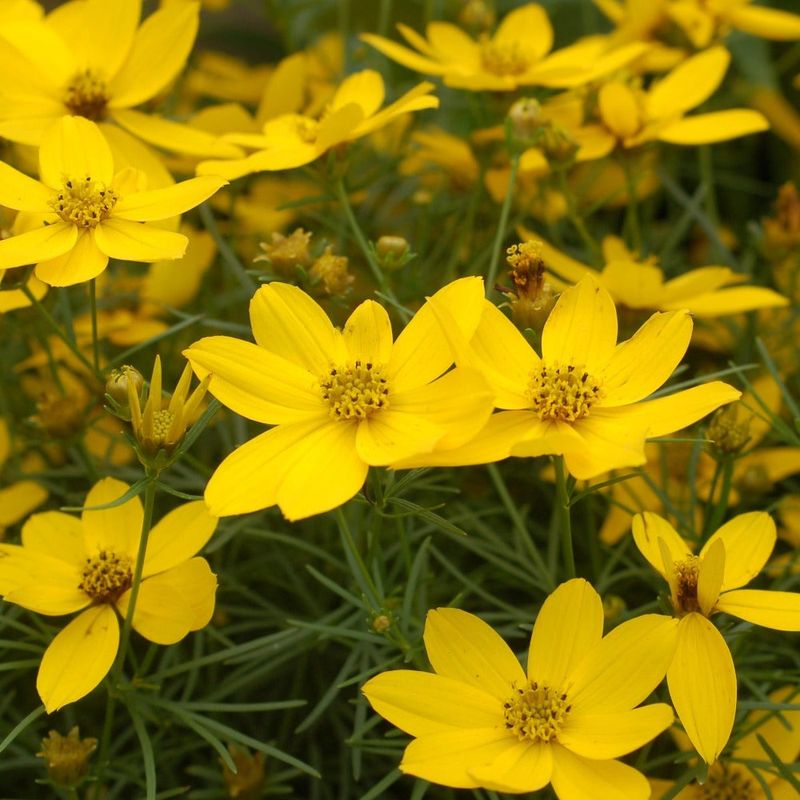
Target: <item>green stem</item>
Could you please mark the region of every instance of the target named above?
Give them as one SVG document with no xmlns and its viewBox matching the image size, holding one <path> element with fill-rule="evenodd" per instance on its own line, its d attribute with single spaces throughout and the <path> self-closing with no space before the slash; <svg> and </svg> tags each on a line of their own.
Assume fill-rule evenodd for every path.
<svg viewBox="0 0 800 800">
<path fill-rule="evenodd" d="M 603 260 L 602 252 L 600 247 L 587 228 L 583 219 L 578 211 L 575 196 L 567 180 L 566 171 L 562 169 L 558 171 L 559 187 L 565 199 L 567 206 L 567 216 L 572 225 L 591 254 L 592 262 L 598 266 L 602 264 Z"/>
<path fill-rule="evenodd" d="M 632 168 L 631 159 L 627 153 L 622 153 L 622 161 L 628 197 L 626 213 L 626 227 L 630 235 L 630 241 L 639 259 L 644 257 L 643 240 L 639 214 L 639 207 L 637 194 L 638 182 Z"/>
<path fill-rule="evenodd" d="M 372 607 L 370 610 L 374 613 L 380 610 L 381 604 L 381 595 L 378 591 L 376 586 L 366 564 L 357 548 L 343 510 L 340 508 L 336 511 L 339 530 L 344 544 L 353 561 L 356 565 L 361 578 L 367 591 L 365 592 Z"/>
<path fill-rule="evenodd" d="M 729 497 L 732 486 L 732 481 L 734 466 L 734 459 L 728 455 L 720 463 L 714 478 L 714 485 L 712 488 L 712 493 L 709 498 L 709 502 L 714 504 L 711 512 L 706 518 L 704 529 L 704 533 L 705 537 L 711 535 L 720 525 L 727 509 Z M 720 471 L 721 473 L 721 487 L 718 501 L 714 503 L 714 491 Z"/>
<path fill-rule="evenodd" d="M 563 456 L 555 456 L 554 461 L 556 476 L 556 505 L 558 521 L 558 530 L 565 571 L 568 579 L 576 578 L 576 571 L 573 548 L 570 513 L 570 502 L 567 489 L 565 464 Z"/>
<path fill-rule="evenodd" d="M 201 219 L 205 228 L 212 237 L 223 260 L 243 289 L 250 295 L 257 289 L 257 283 L 247 272 L 245 268 L 223 236 L 220 231 L 210 207 L 206 202 L 198 207 Z"/>
<path fill-rule="evenodd" d="M 96 286 L 96 279 L 92 278 L 89 283 L 89 289 L 91 316 L 92 330 L 93 357 L 94 369 L 96 373 L 100 374 L 100 367 L 98 330 L 97 309 Z"/>
<path fill-rule="evenodd" d="M 500 258 L 505 237 L 518 174 L 520 158 L 519 153 L 510 157 L 510 171 L 509 180 L 504 199 L 493 245 L 491 259 L 486 278 L 486 288 L 488 292 L 493 290 L 499 266 Z"/>
</svg>

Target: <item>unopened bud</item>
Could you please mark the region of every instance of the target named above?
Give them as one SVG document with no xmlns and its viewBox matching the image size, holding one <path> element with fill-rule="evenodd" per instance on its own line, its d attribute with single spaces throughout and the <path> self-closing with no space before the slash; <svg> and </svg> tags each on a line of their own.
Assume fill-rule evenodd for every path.
<svg viewBox="0 0 800 800">
<path fill-rule="evenodd" d="M 396 270 L 405 265 L 405 264 L 414 257 L 410 250 L 409 244 L 406 239 L 400 236 L 388 235 L 384 235 L 379 238 L 375 244 L 375 252 L 380 262 L 382 268 L 388 271 Z"/>
<path fill-rule="evenodd" d="M 626 604 L 623 598 L 617 595 L 611 594 L 603 596 L 602 601 L 603 612 L 605 620 L 610 622 L 616 620 L 626 609 Z"/>
<path fill-rule="evenodd" d="M 513 245 L 507 249 L 507 262 L 511 268 L 509 274 L 513 284 L 512 290 L 505 293 L 511 295 L 510 301 L 513 321 L 520 327 L 541 330 L 555 302 L 556 293 L 552 285 L 545 281 L 545 266 L 539 242 L 529 241 Z"/>
<path fill-rule="evenodd" d="M 495 26 L 496 15 L 493 7 L 484 0 L 466 0 L 459 14 L 459 21 L 462 27 L 472 31 L 483 32 L 491 30 Z"/>
<path fill-rule="evenodd" d="M 707 432 L 707 437 L 712 441 L 712 449 L 715 454 L 723 456 L 735 454 L 741 451 L 749 440 L 750 413 L 744 420 L 739 420 L 739 403 L 732 403 L 717 411 L 711 419 Z"/>
<path fill-rule="evenodd" d="M 508 113 L 508 117 L 515 137 L 523 141 L 532 139 L 542 126 L 542 112 L 540 103 L 534 98 L 521 98 L 512 105 Z"/>
<path fill-rule="evenodd" d="M 552 124 L 541 127 L 538 143 L 550 163 L 556 167 L 564 167 L 572 164 L 579 148 L 578 143 L 562 128 Z"/>
<path fill-rule="evenodd" d="M 135 368 L 129 365 L 124 365 L 121 367 L 113 369 L 105 385 L 105 391 L 121 408 L 128 408 L 128 385 L 132 384 L 134 392 L 139 395 L 144 384 L 144 379 L 140 372 Z"/>
<path fill-rule="evenodd" d="M 354 277 L 348 272 L 348 259 L 344 256 L 335 255 L 332 251 L 332 247 L 328 246 L 323 254 L 315 260 L 309 271 L 311 278 L 316 282 L 321 283 L 325 293 L 332 296 L 337 295 L 342 295 L 354 281 Z"/>
<path fill-rule="evenodd" d="M 372 629 L 377 633 L 382 634 L 389 630 L 392 623 L 390 617 L 385 614 L 379 614 L 373 618 L 371 625 Z"/>
<path fill-rule="evenodd" d="M 263 242 L 259 245 L 264 253 L 254 258 L 254 262 L 265 261 L 271 265 L 276 272 L 286 275 L 293 276 L 298 268 L 305 268 L 309 266 L 312 260 L 309 248 L 312 234 L 298 227 L 289 237 L 276 232 L 271 233 L 271 242 Z"/>
<path fill-rule="evenodd" d="M 80 739 L 79 728 L 75 725 L 69 732 L 67 736 L 63 736 L 52 729 L 46 738 L 42 740 L 41 751 L 36 754 L 46 761 L 49 777 L 56 786 L 63 788 L 73 788 L 81 782 L 88 772 L 89 757 L 96 748 L 98 741 L 94 738 Z"/>
</svg>

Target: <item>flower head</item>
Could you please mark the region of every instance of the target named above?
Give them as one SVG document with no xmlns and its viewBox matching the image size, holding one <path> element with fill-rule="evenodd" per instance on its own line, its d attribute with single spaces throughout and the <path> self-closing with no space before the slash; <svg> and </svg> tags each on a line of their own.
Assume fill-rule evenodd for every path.
<svg viewBox="0 0 800 800">
<path fill-rule="evenodd" d="M 37 755 L 46 761 L 50 779 L 58 786 L 64 788 L 70 788 L 79 784 L 88 772 L 89 758 L 96 748 L 97 739 L 89 737 L 81 740 L 78 726 L 73 726 L 66 736 L 62 736 L 56 730 L 51 730 L 46 738 L 42 740 L 42 749 Z"/>
<path fill-rule="evenodd" d="M 131 487 L 115 479 L 104 478 L 89 491 L 81 518 L 53 510 L 31 516 L 22 528 L 22 545 L 0 544 L 0 592 L 6 601 L 51 617 L 81 612 L 58 633 L 43 655 L 37 678 L 37 690 L 49 714 L 91 692 L 107 674 L 116 656 L 119 640 L 118 614 L 126 616 L 143 519 L 143 508 L 138 496 L 119 503 Z M 194 557 L 215 531 L 217 521 L 200 501 L 184 504 L 169 513 L 151 529 L 145 556 L 143 575 L 132 624 L 134 629 L 151 642 L 170 645 L 208 624 L 214 609 L 216 579 L 204 558 Z"/>
<path fill-rule="evenodd" d="M 646 615 L 623 624 L 603 638 L 603 608 L 601 598 L 585 580 L 575 579 L 561 585 L 547 598 L 535 620 L 526 671 L 496 632 L 477 617 L 458 609 L 442 608 L 429 612 L 424 632 L 425 646 L 435 674 L 403 670 L 385 672 L 367 681 L 362 690 L 376 712 L 415 738 L 407 748 L 399 769 L 428 781 L 458 788 L 484 787 L 499 792 L 519 793 L 536 791 L 550 783 L 561 799 L 598 797 L 634 800 L 650 797 L 645 777 L 615 759 L 644 745 L 672 723 L 672 710 L 662 703 L 636 708 L 661 680 L 674 647 L 675 623 L 655 615 Z"/>
<path fill-rule="evenodd" d="M 95 278 L 106 268 L 109 258 L 137 261 L 155 261 L 181 258 L 189 240 L 183 235 L 146 224 L 180 214 L 204 201 L 225 183 L 223 179 L 210 176 L 188 180 L 165 188 L 147 191 L 142 184 L 143 173 L 131 168 L 115 171 L 111 150 L 99 128 L 87 119 L 75 116 L 62 118 L 48 129 L 39 151 L 39 182 L 0 161 L 0 205 L 34 214 L 41 224 L 27 232 L 0 241 L 0 269 L 36 263 L 36 276 L 50 285 L 67 286 Z"/>
</svg>

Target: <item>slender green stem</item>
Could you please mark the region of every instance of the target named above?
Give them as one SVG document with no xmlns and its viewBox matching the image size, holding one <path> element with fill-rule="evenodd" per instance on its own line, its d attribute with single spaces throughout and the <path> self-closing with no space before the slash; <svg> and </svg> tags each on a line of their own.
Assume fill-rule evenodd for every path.
<svg viewBox="0 0 800 800">
<path fill-rule="evenodd" d="M 256 281 L 247 273 L 246 269 L 222 235 L 210 207 L 206 202 L 198 206 L 200 216 L 204 226 L 213 239 L 224 262 L 241 286 L 248 294 L 252 294 L 257 287 Z"/>
<path fill-rule="evenodd" d="M 621 157 L 625 178 L 628 201 L 626 212 L 626 225 L 630 238 L 630 242 L 638 257 L 643 258 L 645 254 L 643 249 L 644 245 L 640 221 L 638 197 L 638 181 L 633 169 L 631 158 L 627 153 L 623 153 Z"/>
<path fill-rule="evenodd" d="M 336 512 L 338 525 L 343 542 L 346 548 L 357 568 L 367 590 L 365 594 L 369 595 L 368 599 L 373 607 L 372 611 L 379 610 L 381 603 L 381 596 L 368 569 L 366 564 L 357 548 L 348 523 L 343 511 L 340 507 Z"/>
<path fill-rule="evenodd" d="M 566 478 L 566 471 L 563 456 L 555 456 L 554 461 L 556 476 L 556 504 L 558 520 L 558 530 L 565 571 L 568 579 L 576 578 L 576 571 L 573 548 L 570 513 L 570 502 L 567 489 Z"/>
<path fill-rule="evenodd" d="M 507 230 L 509 217 L 517 180 L 520 158 L 519 154 L 513 154 L 510 159 L 510 172 L 509 179 L 494 240 L 491 259 L 486 277 L 486 285 L 487 291 L 492 291 L 498 272 L 501 253 Z"/>
<path fill-rule="evenodd" d="M 89 283 L 89 291 L 91 315 L 93 354 L 94 371 L 99 374 L 100 370 L 99 345 L 98 332 L 96 285 L 96 279 L 92 278 Z"/>
<path fill-rule="evenodd" d="M 567 206 L 567 216 L 586 247 L 590 252 L 593 263 L 598 266 L 602 264 L 603 258 L 601 249 L 597 242 L 588 230 L 582 217 L 578 211 L 575 196 L 567 180 L 566 171 L 562 169 L 558 171 L 558 175 L 559 187 L 565 199 Z"/>
<path fill-rule="evenodd" d="M 711 535 L 720 525 L 727 509 L 732 484 L 734 461 L 732 457 L 726 456 L 718 465 L 714 478 L 714 485 L 708 501 L 714 505 L 706 517 L 704 528 L 705 537 Z M 714 503 L 714 491 L 721 472 L 721 486 L 718 500 Z"/>
</svg>

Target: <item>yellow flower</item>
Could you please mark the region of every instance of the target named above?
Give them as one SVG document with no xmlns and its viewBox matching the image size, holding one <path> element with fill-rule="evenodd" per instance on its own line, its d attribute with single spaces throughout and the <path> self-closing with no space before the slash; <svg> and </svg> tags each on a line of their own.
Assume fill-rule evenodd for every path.
<svg viewBox="0 0 800 800">
<path fill-rule="evenodd" d="M 737 399 L 741 393 L 725 383 L 715 381 L 649 401 L 644 400 L 666 381 L 687 350 L 693 326 L 687 311 L 656 313 L 629 339 L 617 345 L 617 314 L 611 297 L 592 277 L 585 277 L 575 286 L 564 291 L 543 326 L 541 358 L 508 318 L 489 301 L 485 301 L 482 317 L 474 336 L 468 343 L 451 334 L 459 365 L 473 367 L 483 374 L 494 391 L 496 408 L 507 409 L 492 417 L 484 430 L 462 448 L 403 461 L 399 466 L 480 464 L 508 457 L 563 454 L 568 470 L 578 479 L 590 479 L 612 468 L 645 464 L 645 438 L 665 435 L 690 425 L 719 406 Z M 446 323 L 446 330 L 454 331 L 453 323 Z"/>
<path fill-rule="evenodd" d="M 198 175 L 220 175 L 231 179 L 255 172 L 295 168 L 312 162 L 335 146 L 358 139 L 381 128 L 400 115 L 419 110 L 438 107 L 439 100 L 430 94 L 434 87 L 427 81 L 419 84 L 393 103 L 381 109 L 385 93 L 383 80 L 378 72 L 371 70 L 364 70 L 347 77 L 336 91 L 327 107 L 318 118 L 297 113 L 285 114 L 266 120 L 262 134 L 231 134 L 223 138 L 231 142 L 257 151 L 246 158 L 228 161 L 206 161 L 198 165 Z"/>
<path fill-rule="evenodd" d="M 159 147 L 200 156 L 235 156 L 238 150 L 201 131 L 133 109 L 153 98 L 173 81 L 184 67 L 195 38 L 199 21 L 199 3 L 180 0 L 152 13 L 140 26 L 142 0 L 74 0 L 60 5 L 42 21 L 29 21 L 0 27 L 0 62 L 4 76 L 0 92 L 0 136 L 24 144 L 39 145 L 48 128 L 63 115 L 78 115 L 120 131 L 114 139 L 122 148 L 135 137 Z"/>
<path fill-rule="evenodd" d="M 709 620 L 714 613 L 723 612 L 751 623 L 782 631 L 800 631 L 800 593 L 742 588 L 759 574 L 771 555 L 776 541 L 776 524 L 766 512 L 749 512 L 735 517 L 714 532 L 697 556 L 666 520 L 646 511 L 633 519 L 633 534 L 637 547 L 648 562 L 668 582 L 675 616 L 679 619 L 677 647 L 666 677 L 672 702 L 690 740 L 702 758 L 709 764 L 716 760 L 727 742 L 733 725 L 736 703 L 736 672 L 726 641 Z"/>
<path fill-rule="evenodd" d="M 340 331 L 333 326 L 321 307 L 297 287 L 276 282 L 260 287 L 250 303 L 250 315 L 256 344 L 224 336 L 206 337 L 184 352 L 200 378 L 212 374 L 209 390 L 221 403 L 248 419 L 276 426 L 238 448 L 219 465 L 206 488 L 205 497 L 213 513 L 222 516 L 245 513 L 277 504 L 288 519 L 299 519 L 331 509 L 347 501 L 361 488 L 370 466 L 383 466 L 416 453 L 458 445 L 469 439 L 485 422 L 491 409 L 491 394 L 481 377 L 467 368 L 444 373 L 453 362 L 449 348 L 439 335 L 437 323 L 429 305 L 423 306 L 393 344 L 391 324 L 386 310 L 371 299 L 359 304 Z M 447 286 L 435 295 L 444 307 L 460 308 L 464 336 L 477 324 L 483 297 L 481 279 L 467 278 Z"/>
<path fill-rule="evenodd" d="M 155 261 L 181 258 L 189 241 L 185 236 L 144 223 L 167 219 L 194 207 L 206 199 L 226 182 L 215 177 L 194 178 L 169 187 L 147 191 L 141 184 L 142 173 L 130 168 L 115 172 L 111 151 L 97 125 L 81 117 L 62 117 L 45 135 L 39 153 L 40 182 L 0 162 L 0 205 L 38 215 L 43 225 L 0 242 L 0 269 L 36 263 L 36 277 L 51 285 L 68 286 L 94 278 L 106 268 L 109 258 L 133 261 Z"/>
<path fill-rule="evenodd" d="M 44 615 L 55 616 L 82 612 L 59 632 L 44 653 L 37 677 L 37 690 L 49 714 L 87 695 L 103 680 L 118 653 L 119 629 L 117 614 L 127 614 L 133 568 L 139 545 L 144 512 L 138 496 L 118 505 L 101 510 L 84 510 L 80 519 L 55 510 L 33 515 L 23 526 L 22 545 L 0 545 L 0 592 L 7 601 Z M 203 557 L 193 557 L 213 535 L 217 522 L 201 501 L 183 504 L 166 515 L 150 532 L 139 594 L 132 623 L 134 629 L 152 643 L 171 644 L 204 627 L 212 617 L 217 580 Z M 107 477 L 92 487 L 84 502 L 87 509 L 112 503 L 129 490 L 129 485 Z"/>
<path fill-rule="evenodd" d="M 13 482 L 4 481 L 0 493 L 0 539 L 2 539 L 4 529 L 16 523 L 25 517 L 48 498 L 48 491 L 32 480 L 22 480 Z M 11 440 L 8 425 L 5 419 L 0 416 L 0 472 L 4 466 L 12 452 Z"/>
<path fill-rule="evenodd" d="M 662 679 L 674 648 L 676 624 L 658 615 L 646 615 L 622 624 L 604 638 L 602 599 L 586 581 L 577 578 L 561 585 L 546 599 L 536 619 L 531 638 L 526 672 L 506 643 L 482 619 L 458 609 L 440 608 L 428 613 L 424 635 L 427 653 L 435 674 L 405 670 L 387 671 L 367 681 L 362 690 L 377 713 L 415 738 L 406 749 L 400 770 L 432 782 L 458 788 L 486 788 L 497 792 L 524 793 L 536 791 L 551 783 L 559 800 L 647 800 L 650 791 L 645 776 L 615 759 L 644 745 L 672 723 L 672 710 L 663 703 L 636 708 Z"/>
<path fill-rule="evenodd" d="M 411 134 L 412 149 L 399 165 L 400 175 L 418 175 L 423 185 L 429 188 L 435 188 L 443 183 L 449 183 L 454 190 L 467 191 L 479 177 L 479 164 L 468 143 L 462 138 L 450 134 L 439 128 L 432 128 L 425 131 L 416 131 Z"/>
<path fill-rule="evenodd" d="M 619 238 L 607 235 L 601 244 L 606 264 L 600 272 L 572 258 L 541 239 L 533 232 L 520 228 L 520 234 L 527 239 L 536 239 L 540 245 L 550 278 L 560 288 L 577 282 L 586 275 L 591 275 L 607 290 L 616 304 L 632 309 L 651 309 L 663 311 L 686 309 L 696 318 L 711 318 L 762 308 L 786 306 L 789 300 L 773 290 L 761 287 L 739 285 L 747 277 L 724 266 L 709 266 L 687 271 L 676 277 L 665 281 L 663 272 L 653 257 L 643 260 L 629 250 Z"/>
</svg>

